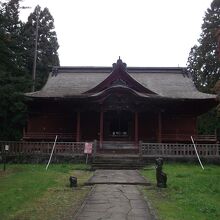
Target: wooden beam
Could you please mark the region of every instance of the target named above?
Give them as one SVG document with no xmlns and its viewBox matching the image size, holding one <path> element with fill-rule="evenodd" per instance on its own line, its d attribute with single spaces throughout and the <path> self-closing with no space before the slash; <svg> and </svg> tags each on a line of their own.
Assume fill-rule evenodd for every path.
<svg viewBox="0 0 220 220">
<path fill-rule="evenodd" d="M 162 121 L 161 112 L 158 112 L 158 143 L 161 143 L 162 141 Z"/>
<path fill-rule="evenodd" d="M 30 130 L 30 125 L 31 121 L 30 116 L 28 113 L 27 120 L 25 128 L 25 133 L 29 132 Z"/>
<path fill-rule="evenodd" d="M 138 138 L 139 140 L 138 127 L 139 126 L 138 119 L 138 112 L 135 112 L 135 146 L 138 146 L 138 140 L 139 142 Z"/>
<path fill-rule="evenodd" d="M 76 139 L 77 142 L 80 142 L 80 136 L 81 136 L 80 131 L 81 127 L 80 129 L 81 125 L 80 127 L 81 123 L 80 122 L 81 117 L 81 113 L 79 112 L 77 112 L 77 126 Z"/>
<path fill-rule="evenodd" d="M 104 114 L 103 110 L 101 110 L 100 115 L 100 133 L 99 131 L 100 135 L 100 148 L 102 148 L 103 142 L 103 135 L 104 121 Z"/>
</svg>

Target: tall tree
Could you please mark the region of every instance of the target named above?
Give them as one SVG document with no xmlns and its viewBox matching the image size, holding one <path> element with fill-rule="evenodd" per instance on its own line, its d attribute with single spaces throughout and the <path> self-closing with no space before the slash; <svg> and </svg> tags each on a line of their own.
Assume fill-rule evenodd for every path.
<svg viewBox="0 0 220 220">
<path fill-rule="evenodd" d="M 27 89 L 30 85 L 28 79 L 27 74 L 22 57 L 23 51 L 21 34 L 21 30 L 22 24 L 19 19 L 19 0 L 10 0 L 0 6 L 0 71 L 0 135 L 1 139 L 5 139 L 9 140 L 21 138 L 21 129 L 24 125 L 25 112 L 26 108 L 24 101 L 24 97 L 23 93 L 27 91 Z"/>
<path fill-rule="evenodd" d="M 220 76 L 220 61 L 218 55 L 218 49 L 217 34 L 220 27 L 220 0 L 213 0 L 210 7 L 206 11 L 202 26 L 202 32 L 198 41 L 198 45 L 195 45 L 191 50 L 189 55 L 187 67 L 189 72 L 190 72 L 198 89 L 203 92 L 212 92 L 212 89 Z M 220 129 L 220 120 L 217 109 L 213 109 L 205 114 L 201 115 L 198 119 L 198 132 L 201 134 L 214 134 L 215 131 Z"/>
<path fill-rule="evenodd" d="M 216 82 L 220 76 L 220 61 L 218 57 L 217 44 L 216 34 L 218 29 L 220 28 L 220 0 L 213 0 L 210 7 L 206 11 L 202 26 L 202 32 L 198 41 L 198 45 L 195 45 L 191 50 L 188 60 L 188 65 L 187 63 L 188 70 L 192 75 L 195 83 L 198 89 L 205 92 L 210 92 L 210 89 L 213 88 Z"/>
<path fill-rule="evenodd" d="M 22 129 L 25 124 L 26 109 L 24 92 L 30 92 L 31 84 L 31 76 L 33 65 L 33 56 L 36 25 L 36 16 L 39 11 L 39 35 L 38 44 L 37 77 L 37 88 L 41 87 L 47 78 L 49 70 L 48 65 L 59 65 L 59 60 L 57 51 L 59 46 L 58 45 L 52 17 L 47 8 L 42 11 L 39 6 L 36 7 L 34 12 L 29 17 L 27 23 L 23 24 L 19 19 L 20 5 L 20 0 L 8 0 L 3 3 L 0 0 L 0 139 L 9 140 L 14 140 L 22 137 Z"/>
<path fill-rule="evenodd" d="M 33 66 L 33 62 L 35 43 L 37 19 L 39 19 L 38 29 L 37 50 L 37 58 L 36 79 L 36 89 L 40 89 L 45 83 L 48 76 L 50 70 L 49 66 L 59 65 L 58 49 L 59 47 L 56 34 L 54 30 L 54 20 L 47 7 L 41 10 L 40 6 L 37 6 L 34 11 L 28 18 L 28 20 L 23 29 L 23 34 L 25 44 L 26 54 L 26 63 L 29 73 L 32 74 Z"/>
<path fill-rule="evenodd" d="M 0 60 L 1 64 L 0 66 L 8 71 L 12 68 L 17 68 L 16 64 L 17 64 L 19 57 L 17 56 L 18 46 L 18 41 L 20 33 L 21 22 L 19 20 L 19 0 L 12 0 L 6 3 L 1 3 L 1 12 L 0 33 L 1 33 L 0 37 L 2 50 L 1 51 L 1 57 L 2 59 Z"/>
</svg>

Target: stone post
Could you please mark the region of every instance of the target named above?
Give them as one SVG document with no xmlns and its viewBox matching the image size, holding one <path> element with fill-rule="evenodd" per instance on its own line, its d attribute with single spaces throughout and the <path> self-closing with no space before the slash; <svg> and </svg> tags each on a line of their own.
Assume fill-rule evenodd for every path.
<svg viewBox="0 0 220 220">
<path fill-rule="evenodd" d="M 93 162 L 95 160 L 97 148 L 97 140 L 94 140 L 93 143 L 93 155 L 92 153 Z"/>
<path fill-rule="evenodd" d="M 143 154 L 142 149 L 142 141 L 139 141 L 139 156 L 141 159 Z"/>
</svg>

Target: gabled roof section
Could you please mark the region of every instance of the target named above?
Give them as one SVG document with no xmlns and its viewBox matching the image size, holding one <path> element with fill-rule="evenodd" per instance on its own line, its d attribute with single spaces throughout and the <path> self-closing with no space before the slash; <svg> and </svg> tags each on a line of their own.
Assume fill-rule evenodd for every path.
<svg viewBox="0 0 220 220">
<path fill-rule="evenodd" d="M 112 87 L 118 86 L 122 85 L 120 86 L 126 87 L 135 91 L 148 94 L 155 94 L 154 92 L 148 89 L 135 80 L 132 76 L 131 77 L 127 71 L 127 67 L 126 63 L 123 63 L 121 59 L 119 58 L 117 61 L 117 63 L 113 63 L 113 69 L 109 76 L 95 87 L 85 92 L 86 94 L 93 93 L 98 93 Z"/>
<path fill-rule="evenodd" d="M 25 94 L 26 96 L 36 98 L 82 98 L 93 97 L 106 91 L 113 91 L 121 87 L 123 91 L 128 90 L 133 92 L 137 95 L 148 98 L 154 97 L 155 98 L 184 99 L 215 99 L 216 95 L 202 93 L 197 90 L 190 75 L 188 75 L 185 68 L 175 67 L 127 67 L 119 57 L 117 63 L 113 64 L 113 67 L 54 67 L 44 87 L 39 91 Z"/>
</svg>

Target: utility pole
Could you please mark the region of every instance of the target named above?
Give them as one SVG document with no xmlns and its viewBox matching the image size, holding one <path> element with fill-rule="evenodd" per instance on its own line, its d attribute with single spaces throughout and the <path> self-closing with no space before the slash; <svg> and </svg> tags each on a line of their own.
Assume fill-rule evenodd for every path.
<svg viewBox="0 0 220 220">
<path fill-rule="evenodd" d="M 36 66 L 37 58 L 38 42 L 38 37 L 39 21 L 39 11 L 37 10 L 39 10 L 37 7 L 36 14 L 37 12 L 36 19 L 36 26 L 35 41 L 34 55 L 33 66 L 32 79 L 33 83 L 32 88 L 32 92 L 36 91 L 35 90 L 35 86 L 36 72 Z"/>
<path fill-rule="evenodd" d="M 217 43 L 218 47 L 217 50 L 219 59 L 220 61 L 220 28 L 219 28 L 216 34 L 217 39 Z"/>
</svg>

